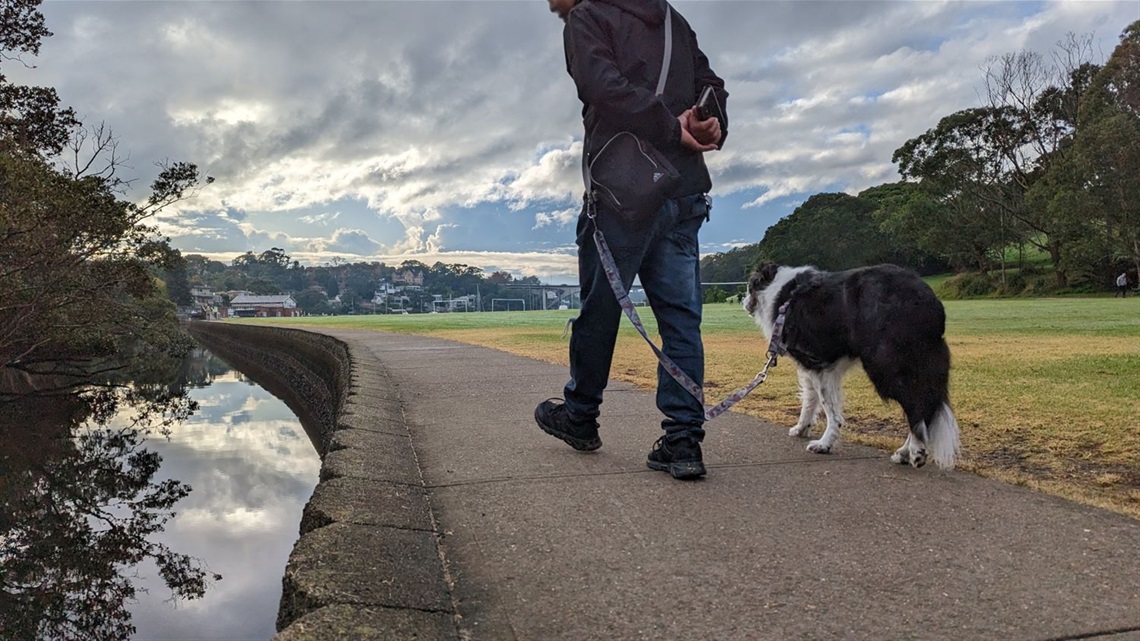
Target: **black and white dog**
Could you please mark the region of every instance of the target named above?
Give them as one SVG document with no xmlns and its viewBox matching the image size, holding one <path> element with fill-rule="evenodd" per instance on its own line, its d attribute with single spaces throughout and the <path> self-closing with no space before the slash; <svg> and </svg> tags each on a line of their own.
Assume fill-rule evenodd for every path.
<svg viewBox="0 0 1140 641">
<path fill-rule="evenodd" d="M 893 265 L 881 265 L 833 273 L 810 267 L 791 267 L 765 263 L 751 275 L 744 307 L 770 339 L 780 306 L 788 302 L 781 341 L 796 364 L 802 405 L 798 422 L 789 432 L 791 436 L 808 437 L 822 407 L 828 422 L 822 437 L 807 444 L 809 452 L 829 453 L 837 441 L 843 421 L 842 377 L 858 360 L 881 398 L 899 402 L 911 429 L 906 441 L 891 457 L 891 461 L 921 467 L 930 459 L 943 468 L 952 468 L 959 450 L 959 428 L 949 403 L 948 384 L 951 353 L 944 339 L 945 315 L 943 305 L 915 272 Z"/>
</svg>

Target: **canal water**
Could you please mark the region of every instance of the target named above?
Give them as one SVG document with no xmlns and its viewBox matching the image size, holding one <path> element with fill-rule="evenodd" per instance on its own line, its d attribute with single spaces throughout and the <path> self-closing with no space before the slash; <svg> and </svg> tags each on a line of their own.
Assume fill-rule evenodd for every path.
<svg viewBox="0 0 1140 641">
<path fill-rule="evenodd" d="M 36 626 L 35 638 L 269 640 L 274 634 L 284 568 L 296 539 L 302 511 L 318 480 L 320 460 L 295 415 L 279 400 L 204 349 L 195 349 L 168 382 L 150 381 L 146 402 L 120 396 L 110 416 L 98 401 L 78 405 L 81 409 L 46 415 L 65 426 L 48 428 L 41 446 L 20 437 L 13 419 L 0 432 L 0 441 L 22 444 L 23 451 L 10 447 L 0 471 L 0 639 L 15 631 L 20 639 Z M 38 541 L 51 541 L 44 549 L 64 547 L 62 559 L 50 553 L 37 560 Z M 65 406 L 67 402 L 49 401 L 38 408 Z M 66 420 L 78 414 L 85 419 L 67 427 Z M 66 520 L 45 516 L 68 513 Z"/>
</svg>

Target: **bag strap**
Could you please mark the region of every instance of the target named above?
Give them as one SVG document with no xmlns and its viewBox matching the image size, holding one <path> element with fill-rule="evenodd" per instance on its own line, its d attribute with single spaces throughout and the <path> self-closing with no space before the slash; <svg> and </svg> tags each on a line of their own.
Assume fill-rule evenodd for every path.
<svg viewBox="0 0 1140 641">
<path fill-rule="evenodd" d="M 671 61 L 673 38 L 671 7 L 667 2 L 666 7 L 664 50 L 663 60 L 655 95 L 662 95 L 666 84 Z M 589 198 L 592 186 L 589 168 L 586 158 L 586 143 L 584 139 L 583 146 L 582 169 L 586 193 Z"/>
<path fill-rule="evenodd" d="M 665 87 L 671 60 L 672 48 L 672 32 L 671 7 L 667 4 L 666 18 L 665 23 L 665 40 L 663 61 L 658 83 L 656 89 L 656 95 L 662 95 Z"/>
</svg>

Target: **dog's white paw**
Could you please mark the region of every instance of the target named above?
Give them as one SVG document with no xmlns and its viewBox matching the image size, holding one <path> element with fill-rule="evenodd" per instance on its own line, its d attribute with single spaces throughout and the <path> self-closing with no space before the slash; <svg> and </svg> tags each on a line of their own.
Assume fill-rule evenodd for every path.
<svg viewBox="0 0 1140 641">
<path fill-rule="evenodd" d="M 903 445 L 891 455 L 890 459 L 893 463 L 900 464 L 909 464 L 909 451 L 907 447 Z"/>
<path fill-rule="evenodd" d="M 831 452 L 832 444 L 821 440 L 810 441 L 806 449 L 809 451 L 820 454 L 827 454 Z"/>
<path fill-rule="evenodd" d="M 790 437 L 805 438 L 809 437 L 812 427 L 811 425 L 796 425 L 788 431 Z"/>
<path fill-rule="evenodd" d="M 925 466 L 927 459 L 927 453 L 925 448 L 909 453 L 910 459 L 910 464 L 916 469 Z"/>
</svg>

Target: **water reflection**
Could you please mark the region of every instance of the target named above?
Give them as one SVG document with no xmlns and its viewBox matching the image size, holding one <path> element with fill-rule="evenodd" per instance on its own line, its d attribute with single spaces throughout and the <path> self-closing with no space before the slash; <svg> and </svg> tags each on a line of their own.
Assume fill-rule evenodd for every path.
<svg viewBox="0 0 1140 641">
<path fill-rule="evenodd" d="M 319 460 L 300 424 L 285 405 L 202 349 L 165 373 L 166 380 L 135 381 L 132 385 L 90 389 L 65 395 L 0 398 L 0 638 L 165 639 L 269 639 L 273 634 L 284 566 L 296 537 L 301 511 L 318 478 Z"/>
<path fill-rule="evenodd" d="M 200 600 L 183 602 L 175 609 L 161 601 L 167 596 L 160 587 L 141 597 L 135 611 L 139 639 L 268 639 L 273 635 L 285 564 L 297 536 L 301 512 L 318 480 L 320 461 L 300 423 L 284 403 L 232 371 L 215 376 L 207 389 L 191 390 L 190 396 L 199 403 L 198 412 L 171 432 L 169 441 L 154 441 L 151 446 L 164 458 L 163 473 L 189 483 L 195 490 L 177 506 L 178 514 L 167 527 L 164 537 L 173 548 L 208 561 L 210 567 L 226 576 Z"/>
</svg>

